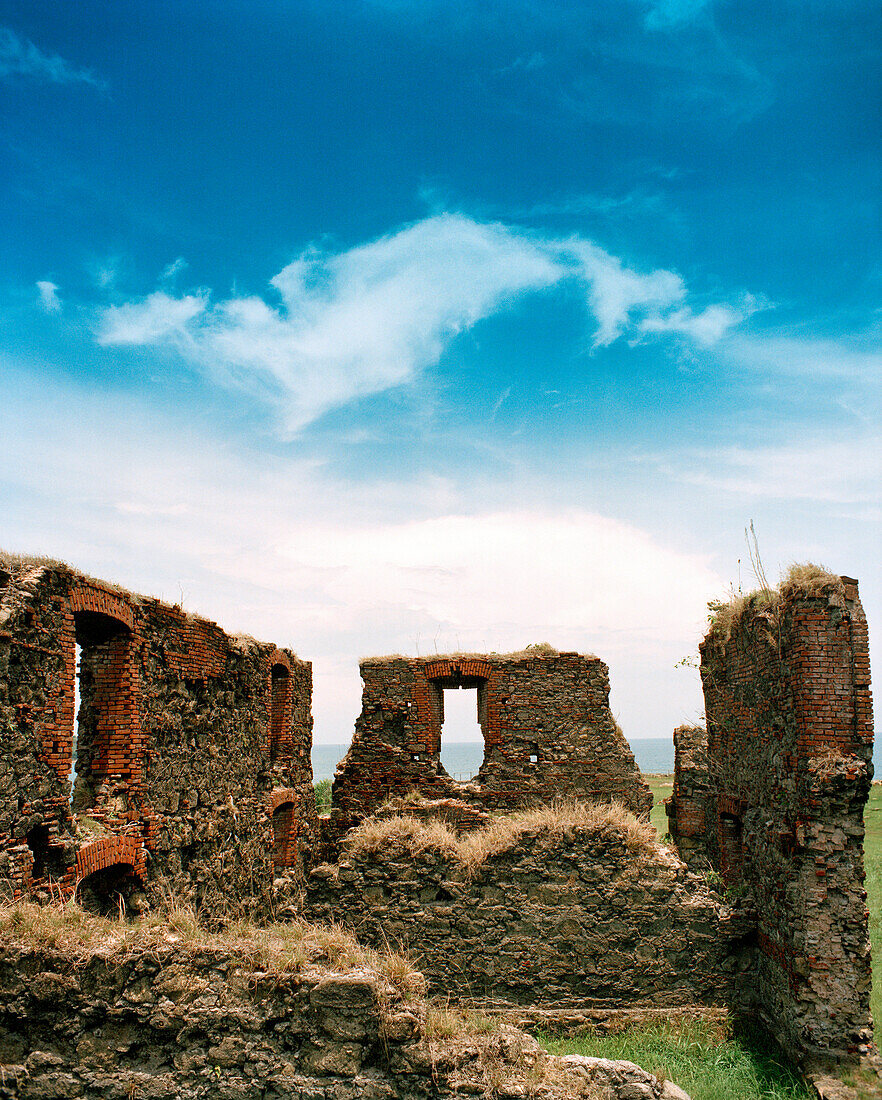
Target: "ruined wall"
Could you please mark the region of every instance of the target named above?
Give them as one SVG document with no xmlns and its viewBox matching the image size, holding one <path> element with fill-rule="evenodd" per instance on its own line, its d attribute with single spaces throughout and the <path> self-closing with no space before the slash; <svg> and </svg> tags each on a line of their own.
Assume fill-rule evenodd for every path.
<svg viewBox="0 0 882 1100">
<path fill-rule="evenodd" d="M 716 802 L 712 795 L 708 768 L 707 733 L 704 728 L 684 724 L 674 731 L 675 769 L 673 793 L 664 803 L 669 822 L 669 831 L 684 861 L 692 870 L 702 872 L 711 868 L 708 841 L 708 822 L 715 818 Z"/>
<path fill-rule="evenodd" d="M 135 596 L 79 575 L 68 568 L 24 561 L 7 564 L 0 575 L 0 889 L 8 895 L 70 893 L 81 879 L 87 901 L 133 891 L 141 885 L 154 903 L 170 891 L 211 912 L 235 904 L 267 904 L 272 887 L 274 842 L 273 813 L 281 805 L 287 812 L 286 863 L 297 869 L 315 846 L 317 824 L 311 784 L 311 669 L 292 654 L 249 639 L 230 639 L 217 625 L 151 599 Z M 80 695 L 79 715 L 74 716 L 76 676 Z M 69 782 L 75 757 L 75 783 Z"/>
<path fill-rule="evenodd" d="M 872 775 L 872 717 L 866 623 L 854 580 L 826 575 L 807 588 L 791 583 L 772 598 L 754 597 L 735 613 L 723 614 L 701 647 L 701 670 L 708 724 L 708 770 L 712 797 L 706 835 L 707 851 L 731 891 L 751 897 L 757 912 L 757 966 L 751 987 L 755 1008 L 790 1053 L 803 1061 L 815 1058 L 854 1059 L 866 1053 L 872 1036 L 869 1006 L 871 975 L 863 860 L 863 813 Z"/>
<path fill-rule="evenodd" d="M 550 832 L 542 826 L 523 830 L 510 847 L 470 869 L 436 843 L 410 840 L 406 826 L 399 840 L 387 822 L 371 851 L 346 851 L 338 864 L 315 867 L 308 880 L 306 916 L 314 921 L 338 920 L 354 929 L 362 942 L 404 950 L 426 977 L 431 991 L 481 1003 L 584 1009 L 604 1007 L 612 1010 L 732 1004 L 738 975 L 751 963 L 750 950 L 742 951 L 743 921 L 668 849 L 651 840 L 636 854 L 621 829 L 572 825 Z"/>
<path fill-rule="evenodd" d="M 473 800 L 489 808 L 511 809 L 565 797 L 605 801 L 617 798 L 636 814 L 648 815 L 653 799 L 610 712 L 608 669 L 599 658 L 570 652 L 439 658 L 381 658 L 362 661 L 363 705 L 350 750 L 338 767 L 332 790 L 331 835 L 335 839 L 372 812 L 389 796 L 415 790 L 433 798 L 451 796 Z M 477 716 L 484 737 L 485 755 L 478 777 L 468 785 L 455 782 L 445 772 L 440 761 L 444 689 L 475 690 Z"/>
<path fill-rule="evenodd" d="M 257 965 L 247 946 L 190 948 L 183 944 L 134 942 L 122 958 L 102 951 L 71 953 L 25 945 L 0 949 L 0 1100 L 29 1100 L 79 1097 L 83 1100 L 230 1100 L 236 1098 L 335 1100 L 442 1100 L 453 1097 L 542 1095 L 547 1100 L 636 1100 L 689 1100 L 683 1091 L 630 1063 L 575 1056 L 559 1058 L 546 1054 L 531 1037 L 504 1024 L 485 1034 L 469 1034 L 465 1019 L 460 1033 L 433 1036 L 424 1000 L 416 992 L 402 990 L 368 964 L 310 959 L 300 965 Z"/>
</svg>

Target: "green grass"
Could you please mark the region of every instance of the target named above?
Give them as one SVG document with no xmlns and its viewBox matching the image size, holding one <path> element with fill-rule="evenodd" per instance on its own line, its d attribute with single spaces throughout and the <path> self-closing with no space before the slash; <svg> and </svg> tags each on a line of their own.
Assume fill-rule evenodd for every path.
<svg viewBox="0 0 882 1100">
<path fill-rule="evenodd" d="M 721 1035 L 715 1028 L 700 1022 L 675 1027 L 665 1026 L 627 1032 L 616 1036 L 560 1040 L 542 1036 L 539 1040 L 551 1053 L 571 1053 L 630 1060 L 652 1072 L 661 1073 L 687 1091 L 694 1100 L 809 1100 L 814 1094 L 803 1085 L 776 1050 L 756 1033 L 743 1032 L 735 1035 Z M 882 785 L 872 787 L 865 814 L 865 862 L 874 977 L 871 1004 L 874 1020 L 882 1020 Z M 667 833 L 668 825 L 663 802 L 672 792 L 672 775 L 644 775 L 656 801 L 650 819 L 660 837 Z"/>
<path fill-rule="evenodd" d="M 332 781 L 329 779 L 323 779 L 314 784 L 314 789 L 317 811 L 319 815 L 327 814 L 331 811 Z"/>
<path fill-rule="evenodd" d="M 871 1009 L 874 1020 L 882 1022 L 882 785 L 873 785 L 865 812 L 866 833 L 864 845 L 866 877 L 865 886 L 868 895 L 869 921 L 872 950 L 873 974 L 873 988 L 871 998 Z"/>
<path fill-rule="evenodd" d="M 537 1035 L 539 1042 L 553 1054 L 576 1054 L 632 1061 L 659 1077 L 672 1081 L 686 1091 L 693 1100 L 811 1100 L 812 1095 L 780 1053 L 757 1035 L 746 1033 L 733 1037 L 722 1033 L 718 1027 L 699 1020 L 676 1026 L 659 1026 L 613 1035 L 561 1040 Z"/>
</svg>

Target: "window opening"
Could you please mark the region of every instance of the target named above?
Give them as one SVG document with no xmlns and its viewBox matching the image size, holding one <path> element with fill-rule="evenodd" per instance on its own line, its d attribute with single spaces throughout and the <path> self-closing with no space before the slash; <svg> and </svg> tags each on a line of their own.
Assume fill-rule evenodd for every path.
<svg viewBox="0 0 882 1100">
<path fill-rule="evenodd" d="M 82 646 L 76 641 L 75 646 L 74 673 L 74 695 L 73 726 L 71 748 L 70 772 L 69 776 L 70 784 L 70 792 L 69 801 L 73 801 L 76 776 L 76 764 L 79 723 L 79 714 L 81 702 L 80 681 L 81 672 Z"/>
<path fill-rule="evenodd" d="M 75 678 L 75 719 L 71 803 L 75 813 L 89 810 L 99 805 L 113 813 L 128 810 L 125 792 L 129 779 L 132 728 L 131 723 L 134 706 L 129 668 L 131 633 L 126 625 L 111 617 L 97 612 L 75 612 L 76 657 L 77 671 Z"/>
<path fill-rule="evenodd" d="M 290 694 L 290 672 L 284 665 L 276 664 L 271 668 L 271 711 L 270 734 L 270 761 L 275 761 L 281 753 L 284 745 L 288 742 L 288 702 Z"/>
<path fill-rule="evenodd" d="M 478 719 L 478 691 L 474 688 L 452 688 L 443 689 L 442 710 L 442 733 L 440 757 L 442 766 L 450 777 L 457 781 L 469 781 L 477 775 L 484 758 L 484 738 Z"/>
</svg>

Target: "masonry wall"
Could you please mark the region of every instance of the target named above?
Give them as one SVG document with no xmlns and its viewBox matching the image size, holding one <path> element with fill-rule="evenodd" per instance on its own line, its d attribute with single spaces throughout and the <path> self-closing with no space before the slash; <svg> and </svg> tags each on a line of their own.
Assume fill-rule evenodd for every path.
<svg viewBox="0 0 882 1100">
<path fill-rule="evenodd" d="M 573 653 L 541 654 L 430 659 L 426 658 L 381 658 L 362 661 L 363 706 L 349 751 L 337 770 L 332 794 L 331 835 L 336 839 L 392 796 L 414 790 L 433 798 L 456 797 L 474 801 L 487 808 L 511 809 L 567 797 L 601 801 L 618 800 L 638 815 L 648 815 L 653 799 L 610 712 L 608 670 L 600 658 Z M 476 780 L 468 784 L 456 783 L 445 771 L 440 761 L 444 689 L 474 690 L 477 717 L 484 736 L 484 760 Z"/>
<path fill-rule="evenodd" d="M 83 1100 L 227 1100 L 248 1098 L 318 1100 L 442 1100 L 455 1097 L 540 1095 L 547 1100 L 603 1097 L 616 1100 L 689 1100 L 683 1091 L 628 1062 L 579 1057 L 559 1058 L 546 1054 L 530 1036 L 503 1024 L 490 1034 L 433 1034 L 426 1023 L 426 1004 L 418 992 L 401 989 L 368 965 L 308 957 L 302 965 L 262 966 L 240 948 L 217 946 L 195 949 L 170 943 L 131 943 L 123 956 L 84 950 L 76 956 L 37 944 L 0 949 L 0 1100 L 79 1098 Z"/>
<path fill-rule="evenodd" d="M 770 604 L 753 599 L 730 628 L 713 629 L 701 647 L 701 668 L 708 724 L 708 772 L 712 795 L 705 839 L 707 852 L 730 889 L 752 899 L 757 913 L 757 965 L 752 984 L 753 1006 L 792 1055 L 804 1061 L 821 1058 L 854 1059 L 867 1053 L 871 1039 L 869 1004 L 871 973 L 863 858 L 863 813 L 871 781 L 873 733 L 866 623 L 854 580 L 834 578 L 814 595 L 790 586 Z"/>
<path fill-rule="evenodd" d="M 390 835 L 373 854 L 346 852 L 338 864 L 315 867 L 308 880 L 306 917 L 316 921 L 338 920 L 354 929 L 362 942 L 404 950 L 425 975 L 431 992 L 484 1004 L 532 1006 L 558 1010 L 666 1008 L 730 1005 L 737 999 L 736 984 L 752 959 L 741 914 L 727 908 L 702 880 L 689 874 L 677 855 L 656 842 L 636 856 L 616 829 L 591 829 L 574 825 L 553 836 L 542 828 L 526 830 L 512 847 L 469 872 L 449 854 L 427 847 L 416 853 Z"/>
<path fill-rule="evenodd" d="M 698 872 L 705 872 L 711 867 L 708 837 L 715 833 L 716 801 L 711 790 L 707 748 L 707 733 L 705 728 L 683 724 L 674 731 L 675 771 L 672 796 L 664 802 L 668 817 L 670 834 L 687 866 Z"/>
<path fill-rule="evenodd" d="M 315 847 L 317 826 L 309 765 L 311 669 L 289 652 L 245 638 L 230 638 L 215 624 L 149 598 L 133 596 L 60 567 L 18 561 L 0 571 L 0 888 L 6 896 L 70 894 L 80 881 L 84 897 L 97 903 L 123 893 L 136 907 L 172 894 L 212 913 L 235 907 L 266 907 L 271 901 L 274 874 L 300 871 Z M 281 806 L 287 816 L 284 865 L 274 865 L 273 812 Z M 74 683 L 79 675 L 80 713 L 74 714 Z"/>
</svg>

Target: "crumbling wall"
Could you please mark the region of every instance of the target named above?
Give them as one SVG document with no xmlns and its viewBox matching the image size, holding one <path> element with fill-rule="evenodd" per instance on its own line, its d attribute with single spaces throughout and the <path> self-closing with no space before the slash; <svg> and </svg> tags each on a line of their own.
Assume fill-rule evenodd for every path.
<svg viewBox="0 0 882 1100">
<path fill-rule="evenodd" d="M 65 566 L 15 560 L 2 567 L 0 589 L 0 888 L 7 896 L 70 894 L 83 879 L 84 897 L 121 894 L 135 908 L 173 893 L 208 911 L 268 904 L 272 890 L 274 839 L 272 815 L 282 797 L 289 809 L 289 841 L 282 871 L 301 869 L 315 847 L 317 826 L 311 783 L 311 668 L 291 653 L 245 638 L 230 638 L 215 624 L 159 602 L 83 577 Z M 80 696 L 78 716 L 74 714 L 76 677 Z"/>
<path fill-rule="evenodd" d="M 404 950 L 424 974 L 432 992 L 481 1003 L 578 1009 L 626 1009 L 732 1004 L 738 976 L 750 963 L 750 952 L 741 950 L 745 922 L 698 878 L 690 874 L 675 853 L 645 836 L 634 843 L 628 828 L 614 823 L 519 827 L 505 848 L 472 865 L 464 865 L 444 836 L 411 819 L 376 822 L 371 818 L 346 842 L 340 863 L 315 867 L 308 880 L 306 916 L 315 921 L 339 920 L 353 929 L 364 943 Z M 365 849 L 358 833 L 368 829 L 373 839 Z M 481 838 L 470 833 L 465 850 Z"/>
<path fill-rule="evenodd" d="M 871 974 L 863 858 L 863 813 L 871 780 L 873 735 L 867 631 L 856 580 L 821 574 L 787 582 L 778 594 L 763 593 L 722 610 L 700 650 L 708 729 L 708 768 L 712 799 L 705 838 L 707 851 L 731 891 L 752 899 L 757 913 L 757 964 L 752 983 L 753 1005 L 788 1051 L 798 1059 L 856 1059 L 868 1053 L 872 1036 L 869 1009 Z"/>
<path fill-rule="evenodd" d="M 707 732 L 703 727 L 683 725 L 674 730 L 675 770 L 672 796 L 664 802 L 668 817 L 670 834 L 684 862 L 694 871 L 701 872 L 710 869 L 708 845 L 708 821 L 715 815 L 716 804 L 711 793 L 707 749 Z"/>
<path fill-rule="evenodd" d="M 130 1097 L 145 1100 L 224 1100 L 253 1097 L 323 1100 L 443 1100 L 448 1097 L 541 1095 L 547 1100 L 635 1100 L 688 1100 L 685 1092 L 630 1063 L 574 1056 L 562 1059 L 546 1054 L 531 1037 L 505 1024 L 469 1034 L 467 1017 L 462 1017 L 457 1033 L 432 1034 L 431 1010 L 417 991 L 402 988 L 378 968 L 358 959 L 333 965 L 304 949 L 302 961 L 256 962 L 247 944 L 192 946 L 179 942 L 131 942 L 123 955 L 112 949 L 72 952 L 25 944 L 0 949 L 0 1100 L 71 1097 L 93 1100 Z"/>
<path fill-rule="evenodd" d="M 334 840 L 371 813 L 389 797 L 413 790 L 432 798 L 460 797 L 487 807 L 508 810 L 565 797 L 599 801 L 619 800 L 636 814 L 649 815 L 653 797 L 641 777 L 629 747 L 610 712 L 608 670 L 599 657 L 542 651 L 533 653 L 441 658 L 379 658 L 362 661 L 363 707 L 349 751 L 337 770 L 332 793 L 331 834 Z M 465 785 L 450 779 L 440 762 L 444 691 L 450 689 L 475 690 L 477 715 L 485 743 L 484 760 L 476 780 Z"/>
</svg>

